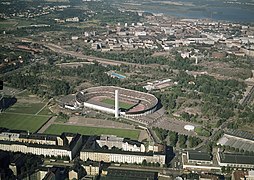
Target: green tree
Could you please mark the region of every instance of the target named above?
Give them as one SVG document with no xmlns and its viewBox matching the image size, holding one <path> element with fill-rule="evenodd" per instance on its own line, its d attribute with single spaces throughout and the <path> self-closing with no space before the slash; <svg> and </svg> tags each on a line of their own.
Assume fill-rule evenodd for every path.
<svg viewBox="0 0 254 180">
<path fill-rule="evenodd" d="M 142 162 L 142 166 L 147 166 L 148 165 L 146 160 L 144 159 Z"/>
</svg>

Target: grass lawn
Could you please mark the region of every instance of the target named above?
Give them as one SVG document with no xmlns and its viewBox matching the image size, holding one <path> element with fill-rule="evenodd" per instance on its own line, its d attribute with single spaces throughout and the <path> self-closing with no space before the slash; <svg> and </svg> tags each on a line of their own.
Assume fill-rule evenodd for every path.
<svg viewBox="0 0 254 180">
<path fill-rule="evenodd" d="M 200 136 L 204 136 L 209 137 L 210 136 L 210 132 L 207 130 L 201 127 L 196 127 L 194 131 Z"/>
<path fill-rule="evenodd" d="M 20 113 L 29 114 L 35 114 L 46 104 L 44 103 L 20 103 L 18 102 L 6 110 L 6 112 Z"/>
<path fill-rule="evenodd" d="M 45 107 L 44 108 L 44 109 L 37 114 L 39 115 L 53 115 L 53 114 L 49 109 L 47 106 Z"/>
<path fill-rule="evenodd" d="M 14 28 L 14 27 L 17 22 L 13 21 L 0 21 L 0 29 L 5 29 Z"/>
<path fill-rule="evenodd" d="M 66 118 L 60 117 L 62 116 L 57 116 L 57 117 L 55 121 L 56 122 L 60 122 L 64 123 L 68 121 L 68 119 Z"/>
<path fill-rule="evenodd" d="M 241 125 L 240 124 L 239 130 L 246 131 L 250 133 L 253 133 L 254 125 L 253 123 L 247 123 L 249 124 Z"/>
<path fill-rule="evenodd" d="M 32 95 L 29 91 L 25 90 L 20 93 L 14 96 L 19 97 L 24 97 L 22 98 L 26 97 L 30 97 L 28 96 Z"/>
<path fill-rule="evenodd" d="M 120 100 L 119 104 L 120 108 L 127 109 L 131 108 L 131 107 L 134 105 L 129 103 L 123 102 L 121 102 Z M 101 102 L 112 105 L 113 105 L 114 107 L 115 103 L 114 99 L 112 99 L 106 98 L 101 101 Z"/>
<path fill-rule="evenodd" d="M 106 128 L 94 127 L 78 126 L 62 125 L 56 124 L 52 124 L 45 132 L 45 133 L 52 134 L 60 134 L 63 132 L 80 133 L 80 134 L 89 135 L 99 135 L 103 134 L 110 135 L 116 135 L 120 137 L 126 137 L 137 140 L 139 136 L 140 132 L 139 130 L 128 130 L 124 129 Z"/>
<path fill-rule="evenodd" d="M 121 71 L 115 71 L 116 73 L 127 77 L 125 73 Z"/>
<path fill-rule="evenodd" d="M 20 115 L 8 113 L 4 113 L 0 114 L 0 127 L 3 127 L 11 129 L 22 130 L 29 130 L 30 132 L 34 132 L 40 128 L 48 119 L 50 117 L 44 116 L 26 115 Z"/>
<path fill-rule="evenodd" d="M 18 23 L 17 27 L 18 26 L 27 26 L 31 25 L 34 21 L 28 21 L 21 18 L 17 18 L 15 19 Z"/>
</svg>

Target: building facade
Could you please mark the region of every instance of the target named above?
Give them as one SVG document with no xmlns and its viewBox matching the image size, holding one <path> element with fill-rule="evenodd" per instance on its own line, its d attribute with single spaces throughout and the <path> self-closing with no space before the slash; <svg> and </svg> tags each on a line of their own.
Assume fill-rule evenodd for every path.
<svg viewBox="0 0 254 180">
<path fill-rule="evenodd" d="M 248 168 L 249 169 L 254 168 L 254 156 L 250 156 L 241 154 L 225 153 L 219 152 L 219 150 L 216 156 L 219 166 L 230 167 L 244 168 Z"/>
<path fill-rule="evenodd" d="M 110 149 L 112 149 L 114 147 L 121 149 L 124 151 L 142 152 L 145 152 L 146 150 L 144 144 L 138 141 L 131 140 L 126 138 L 123 138 L 112 135 L 104 135 L 100 136 L 100 139 L 96 140 L 96 141 L 100 147 L 106 146 Z"/>
<path fill-rule="evenodd" d="M 149 163 L 158 163 L 162 165 L 165 164 L 166 159 L 166 155 L 164 154 L 143 153 L 133 152 L 117 151 L 111 151 L 107 150 L 103 151 L 92 151 L 87 149 L 83 149 L 80 153 L 80 158 L 85 161 L 88 159 L 95 161 L 113 162 L 124 163 L 141 163 L 145 160 Z"/>
<path fill-rule="evenodd" d="M 8 130 L 0 132 L 0 149 L 2 150 L 16 152 L 29 153 L 37 155 L 52 156 L 57 156 L 66 157 L 66 156 L 72 159 L 77 155 L 82 146 L 82 136 L 79 134 L 66 133 L 62 133 L 60 136 L 43 134 L 39 134 L 35 133 L 31 134 L 27 132 L 15 132 Z"/>
</svg>

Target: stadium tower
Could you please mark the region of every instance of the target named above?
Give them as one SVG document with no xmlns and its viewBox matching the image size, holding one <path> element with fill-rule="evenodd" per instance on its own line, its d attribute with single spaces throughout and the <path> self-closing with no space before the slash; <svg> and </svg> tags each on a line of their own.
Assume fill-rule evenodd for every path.
<svg viewBox="0 0 254 180">
<path fill-rule="evenodd" d="M 118 118 L 119 116 L 119 99 L 118 90 L 115 90 L 115 118 Z"/>
</svg>

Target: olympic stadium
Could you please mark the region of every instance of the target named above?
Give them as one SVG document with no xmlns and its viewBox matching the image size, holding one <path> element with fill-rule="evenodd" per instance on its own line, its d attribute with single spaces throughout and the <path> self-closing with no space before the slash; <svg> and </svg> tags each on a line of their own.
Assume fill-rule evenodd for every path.
<svg viewBox="0 0 254 180">
<path fill-rule="evenodd" d="M 84 107 L 93 109 L 101 111 L 108 113 L 114 114 L 117 119 L 119 116 L 134 117 L 144 116 L 145 115 L 150 114 L 156 111 L 158 106 L 158 99 L 154 95 L 146 93 L 119 87 L 111 86 L 101 86 L 97 87 L 93 87 L 78 92 L 75 97 L 76 103 L 80 108 Z"/>
</svg>

